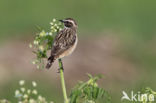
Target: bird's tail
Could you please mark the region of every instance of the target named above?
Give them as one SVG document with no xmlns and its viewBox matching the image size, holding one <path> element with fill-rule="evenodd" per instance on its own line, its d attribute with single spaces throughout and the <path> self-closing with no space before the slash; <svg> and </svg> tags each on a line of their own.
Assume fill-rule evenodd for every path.
<svg viewBox="0 0 156 103">
<path fill-rule="evenodd" d="M 46 69 L 49 69 L 52 65 L 52 64 L 54 61 L 54 56 L 50 56 L 48 59 L 48 62 L 46 66 Z"/>
</svg>

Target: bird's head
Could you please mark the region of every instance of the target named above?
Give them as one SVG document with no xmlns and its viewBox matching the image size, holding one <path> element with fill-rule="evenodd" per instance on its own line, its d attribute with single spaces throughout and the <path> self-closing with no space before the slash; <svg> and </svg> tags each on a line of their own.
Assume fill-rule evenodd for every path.
<svg viewBox="0 0 156 103">
<path fill-rule="evenodd" d="M 63 23 L 64 23 L 64 26 L 68 28 L 77 28 L 77 24 L 75 20 L 71 18 L 67 18 L 63 20 L 58 20 Z"/>
</svg>

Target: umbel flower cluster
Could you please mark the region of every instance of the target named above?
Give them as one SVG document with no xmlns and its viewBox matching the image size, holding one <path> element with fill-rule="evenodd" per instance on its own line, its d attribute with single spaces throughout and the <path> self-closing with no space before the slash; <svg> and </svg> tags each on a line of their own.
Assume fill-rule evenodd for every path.
<svg viewBox="0 0 156 103">
<path fill-rule="evenodd" d="M 36 59 L 32 61 L 33 64 L 37 64 L 36 65 L 38 69 L 40 68 L 44 68 L 45 65 L 44 60 L 45 59 L 47 58 L 47 54 L 48 50 L 50 50 L 52 46 L 52 43 L 54 38 L 58 31 L 59 32 L 61 29 L 62 31 L 63 26 L 61 22 L 60 22 L 55 19 L 53 19 L 51 23 L 50 21 L 50 30 L 51 31 L 47 32 L 44 30 L 40 30 L 40 32 L 35 35 L 35 38 L 32 44 L 31 42 L 29 45 L 29 47 L 33 49 L 33 53 L 37 54 L 36 55 Z"/>
<path fill-rule="evenodd" d="M 32 85 L 31 89 L 25 87 L 25 82 L 26 81 L 23 80 L 19 81 L 20 88 L 16 90 L 15 91 L 15 97 L 17 98 L 18 102 L 19 103 L 54 103 L 51 101 L 52 102 L 47 102 L 47 101 L 44 97 L 39 94 L 36 88 L 37 87 L 37 83 L 34 81 L 32 81 L 32 83 L 31 87 Z"/>
<path fill-rule="evenodd" d="M 37 87 L 37 83 L 34 81 L 32 81 L 32 83 L 30 87 L 31 88 L 27 88 L 25 84 L 26 84 L 24 80 L 20 80 L 19 83 L 19 87 L 20 85 L 19 89 L 16 89 L 15 91 L 15 95 L 14 96 L 17 100 L 17 102 L 15 103 L 54 103 L 52 101 L 48 102 L 45 97 L 44 97 L 40 94 L 38 92 L 36 88 Z M 4 100 L 0 100 L 0 103 L 12 103 L 8 101 L 9 100 L 2 99 Z"/>
<path fill-rule="evenodd" d="M 30 95 L 37 95 L 38 93 L 36 89 L 35 90 L 36 85 L 37 87 L 37 83 L 34 81 L 32 81 L 32 87 L 33 85 L 34 89 L 33 90 L 29 89 L 27 89 L 24 87 L 25 83 L 25 82 L 26 81 L 22 80 L 20 81 L 19 82 L 20 87 L 21 86 L 19 90 L 18 88 L 15 92 L 15 96 L 19 101 L 23 99 L 28 99 Z"/>
</svg>

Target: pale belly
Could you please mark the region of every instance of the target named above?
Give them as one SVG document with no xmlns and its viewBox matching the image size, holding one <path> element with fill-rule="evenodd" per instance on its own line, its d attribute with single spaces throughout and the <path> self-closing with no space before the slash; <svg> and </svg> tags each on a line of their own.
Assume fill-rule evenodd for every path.
<svg viewBox="0 0 156 103">
<path fill-rule="evenodd" d="M 72 54 L 72 53 L 75 49 L 77 45 L 78 39 L 79 38 L 77 38 L 73 46 L 71 47 L 59 56 L 58 58 L 62 58 L 71 54 Z"/>
</svg>

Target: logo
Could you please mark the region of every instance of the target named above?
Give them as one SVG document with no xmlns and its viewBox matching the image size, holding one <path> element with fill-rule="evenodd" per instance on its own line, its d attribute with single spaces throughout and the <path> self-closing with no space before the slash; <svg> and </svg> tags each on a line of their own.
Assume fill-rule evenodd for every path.
<svg viewBox="0 0 156 103">
<path fill-rule="evenodd" d="M 134 93 L 132 90 L 130 96 L 128 96 L 128 94 L 124 91 L 122 91 L 123 97 L 122 95 L 121 101 L 126 100 L 130 101 L 134 101 L 137 102 L 137 101 L 141 102 L 146 101 L 144 102 L 150 101 L 148 102 L 153 102 L 154 100 L 155 99 L 153 94 L 148 94 L 144 93 L 146 94 L 141 94 L 141 92 Z"/>
</svg>

